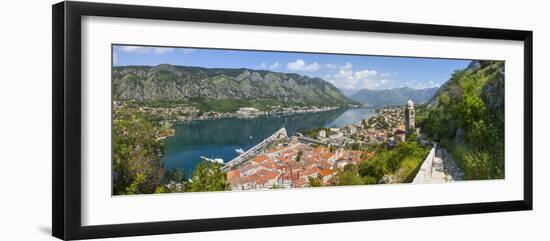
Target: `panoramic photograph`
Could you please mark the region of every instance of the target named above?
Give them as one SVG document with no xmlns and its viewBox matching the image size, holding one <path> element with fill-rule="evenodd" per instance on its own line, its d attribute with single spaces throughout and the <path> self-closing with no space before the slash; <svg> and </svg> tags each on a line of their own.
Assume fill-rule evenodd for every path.
<svg viewBox="0 0 550 241">
<path fill-rule="evenodd" d="M 311 188 L 357 185 L 445 183 L 474 180 L 505 179 L 504 142 L 504 95 L 505 61 L 316 53 L 127 45 L 113 44 L 112 49 L 111 85 L 112 89 L 112 195 L 122 195 Z"/>
</svg>

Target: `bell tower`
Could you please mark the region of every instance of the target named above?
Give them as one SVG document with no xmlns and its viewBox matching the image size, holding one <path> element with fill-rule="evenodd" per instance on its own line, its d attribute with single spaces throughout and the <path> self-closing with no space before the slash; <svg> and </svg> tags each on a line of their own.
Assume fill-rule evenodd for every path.
<svg viewBox="0 0 550 241">
<path fill-rule="evenodd" d="M 412 133 L 415 131 L 415 114 L 414 103 L 410 98 L 407 102 L 407 106 L 405 110 L 405 126 L 407 134 Z"/>
</svg>

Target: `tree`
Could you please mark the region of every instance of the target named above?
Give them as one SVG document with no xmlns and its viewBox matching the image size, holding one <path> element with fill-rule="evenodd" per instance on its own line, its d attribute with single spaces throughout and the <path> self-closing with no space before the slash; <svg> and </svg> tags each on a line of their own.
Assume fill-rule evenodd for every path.
<svg viewBox="0 0 550 241">
<path fill-rule="evenodd" d="M 297 154 L 296 158 L 296 162 L 300 162 L 301 160 L 302 154 L 303 156 L 303 151 L 300 150 Z"/>
<path fill-rule="evenodd" d="M 380 153 L 372 159 L 368 161 L 362 161 L 359 165 L 358 172 L 362 177 L 366 177 L 366 176 L 375 178 L 376 180 L 380 180 L 385 174 L 389 173 L 386 166 L 386 161 L 385 157 L 380 158 L 379 156 L 382 155 L 387 155 L 385 154 L 380 154 Z"/>
<path fill-rule="evenodd" d="M 179 192 L 185 192 L 189 191 L 190 187 L 190 184 L 184 172 L 181 168 L 173 168 L 171 169 L 166 171 L 165 174 L 164 183 L 166 183 L 166 185 L 161 189 L 156 191 L 159 193 L 162 192 L 168 193 Z"/>
<path fill-rule="evenodd" d="M 322 183 L 320 179 L 309 176 L 308 178 L 309 184 L 312 187 L 319 187 L 323 186 Z"/>
<path fill-rule="evenodd" d="M 229 190 L 230 186 L 226 179 L 226 175 L 221 168 L 221 164 L 208 161 L 203 161 L 197 165 L 193 174 L 191 181 L 191 186 L 190 191 L 193 192 L 218 191 L 222 191 Z"/>
<path fill-rule="evenodd" d="M 348 164 L 342 169 L 344 170 L 339 171 L 337 175 L 337 185 L 345 186 L 346 185 L 361 185 L 365 184 L 365 182 L 358 174 L 357 170 L 357 166 L 354 164 Z"/>
<path fill-rule="evenodd" d="M 172 181 L 178 183 L 186 182 L 187 180 L 187 178 L 182 168 L 173 168 L 171 169 L 166 171 L 165 174 L 165 182 L 169 182 Z"/>
<path fill-rule="evenodd" d="M 376 154 L 374 157 L 367 160 L 363 160 L 358 166 L 358 172 L 366 184 L 372 184 L 383 178 L 383 176 L 388 174 L 397 177 L 399 182 L 405 182 L 409 181 L 408 177 L 413 173 L 422 162 L 428 153 L 428 149 L 421 146 L 415 141 L 409 141 L 400 143 L 394 148 L 386 148 L 380 147 L 376 148 Z"/>
<path fill-rule="evenodd" d="M 159 132 L 158 126 L 142 113 L 137 112 L 132 109 L 122 108 L 117 108 L 113 114 L 113 156 L 112 160 L 113 166 L 113 194 L 117 195 L 126 194 L 143 194 L 154 193 L 162 183 L 164 171 L 161 163 L 161 159 L 163 152 L 163 147 L 162 143 L 156 139 Z"/>
</svg>

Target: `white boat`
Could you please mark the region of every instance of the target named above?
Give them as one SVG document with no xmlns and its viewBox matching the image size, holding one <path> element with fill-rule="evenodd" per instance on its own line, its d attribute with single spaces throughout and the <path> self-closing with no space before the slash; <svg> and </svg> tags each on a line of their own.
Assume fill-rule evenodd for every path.
<svg viewBox="0 0 550 241">
<path fill-rule="evenodd" d="M 234 150 L 239 154 L 242 154 L 246 152 L 241 148 L 237 149 Z"/>
<path fill-rule="evenodd" d="M 212 162 L 217 163 L 224 164 L 224 160 L 221 158 L 213 158 L 215 159 L 204 157 L 205 156 L 200 156 L 201 159 Z"/>
</svg>

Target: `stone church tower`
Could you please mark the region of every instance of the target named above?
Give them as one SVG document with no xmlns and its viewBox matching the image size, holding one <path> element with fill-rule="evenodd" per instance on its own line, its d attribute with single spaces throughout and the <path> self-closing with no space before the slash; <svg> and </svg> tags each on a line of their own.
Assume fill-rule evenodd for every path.
<svg viewBox="0 0 550 241">
<path fill-rule="evenodd" d="M 410 98 L 407 103 L 407 106 L 405 112 L 405 126 L 407 134 L 412 133 L 414 133 L 415 129 L 415 116 L 414 103 Z"/>
</svg>

